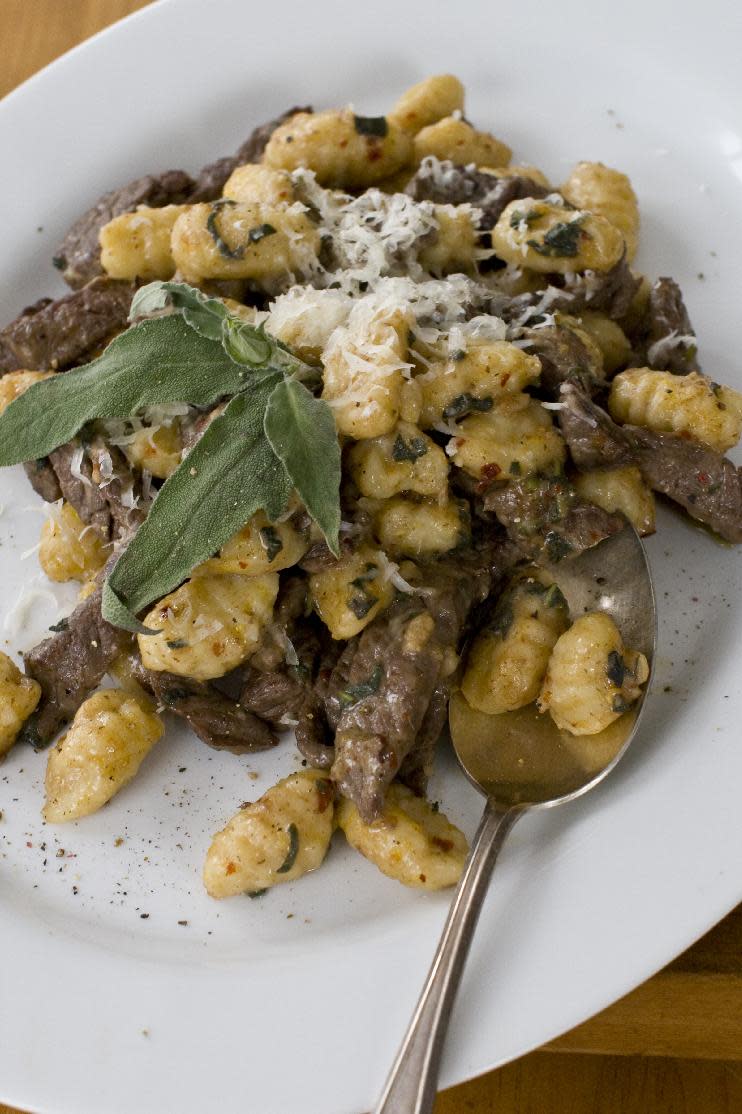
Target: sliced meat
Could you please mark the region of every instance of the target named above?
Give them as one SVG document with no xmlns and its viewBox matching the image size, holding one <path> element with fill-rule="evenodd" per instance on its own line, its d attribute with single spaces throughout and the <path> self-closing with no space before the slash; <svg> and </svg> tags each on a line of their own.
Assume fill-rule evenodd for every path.
<svg viewBox="0 0 742 1114">
<path fill-rule="evenodd" d="M 434 691 L 413 746 L 402 762 L 397 776 L 399 780 L 419 796 L 425 795 L 429 778 L 432 771 L 436 745 L 446 724 L 450 691 L 450 687 L 446 681 L 441 681 Z"/>
<path fill-rule="evenodd" d="M 346 686 L 338 694 L 341 711 L 335 739 L 335 758 L 330 774 L 341 792 L 355 803 L 363 819 L 369 822 L 380 814 L 387 786 L 397 774 L 420 734 L 434 694 L 449 673 L 471 608 L 487 596 L 494 580 L 501 573 L 507 548 L 494 544 L 483 550 L 432 565 L 426 571 L 424 592 L 395 602 L 354 640 Z"/>
<path fill-rule="evenodd" d="M 696 337 L 679 286 L 671 277 L 661 277 L 653 285 L 650 292 L 648 319 L 648 331 L 644 348 L 647 365 L 658 370 L 668 370 L 676 374 L 685 374 L 698 370 Z"/>
<path fill-rule="evenodd" d="M 481 210 L 483 215 L 479 228 L 486 230 L 493 228 L 507 204 L 514 200 L 544 197 L 549 191 L 528 177 L 518 175 L 499 178 L 470 166 L 457 165 L 448 160 L 440 161 L 434 158 L 425 158 L 404 191 L 418 201 L 430 201 L 434 203 L 460 205 L 468 202 Z"/>
<path fill-rule="evenodd" d="M 41 458 L 34 461 L 26 462 L 23 466 L 27 476 L 35 492 L 47 502 L 55 502 L 62 497 L 62 493 L 58 478 L 49 458 Z"/>
<path fill-rule="evenodd" d="M 74 610 L 67 620 L 65 628 L 42 642 L 24 655 L 25 671 L 40 684 L 42 691 L 40 704 L 23 729 L 23 738 L 35 747 L 42 747 L 51 741 L 61 727 L 69 721 L 86 698 L 99 684 L 114 659 L 131 640 L 129 633 L 112 626 L 103 619 L 101 612 L 102 579 L 97 589 Z"/>
<path fill-rule="evenodd" d="M 560 385 L 565 382 L 575 382 L 593 395 L 605 385 L 602 369 L 589 348 L 574 330 L 565 325 L 554 324 L 541 327 L 527 327 L 522 332 L 522 337 L 528 340 L 527 352 L 538 357 L 542 368 L 539 383 L 539 393 L 549 398 L 558 398 Z"/>
<path fill-rule="evenodd" d="M 297 113 L 312 113 L 311 106 L 295 107 L 289 109 L 277 117 L 255 128 L 248 138 L 240 147 L 234 156 L 224 157 L 203 167 L 197 176 L 195 186 L 187 199 L 190 203 L 211 200 L 220 197 L 227 180 L 237 166 L 249 163 L 256 163 L 260 161 L 269 140 L 276 128 Z"/>
<path fill-rule="evenodd" d="M 139 206 L 159 207 L 186 202 L 194 188 L 194 180 L 183 170 L 170 170 L 158 175 L 146 175 L 136 179 L 124 186 L 106 193 L 72 225 L 60 245 L 54 258 L 54 263 L 62 272 L 62 277 L 74 289 L 80 288 L 103 273 L 100 261 L 99 233 L 102 227 L 115 217 L 134 210 Z"/>
<path fill-rule="evenodd" d="M 483 497 L 484 509 L 494 513 L 525 557 L 537 563 L 554 564 L 566 558 L 574 557 L 625 527 L 627 521 L 622 515 L 610 513 L 579 498 L 573 485 L 564 476 L 556 477 L 530 477 L 492 486 Z"/>
<path fill-rule="evenodd" d="M 12 353 L 17 367 L 36 370 L 57 369 L 62 370 L 91 358 L 98 347 L 127 325 L 129 310 L 134 291 L 133 284 L 100 277 L 83 288 L 54 301 L 47 301 L 32 312 L 24 311 L 19 317 L 0 332 L 0 345 Z"/>
<path fill-rule="evenodd" d="M 147 508 L 141 503 L 141 486 L 121 452 L 115 446 L 107 447 L 97 439 L 80 454 L 80 444 L 74 441 L 61 446 L 49 455 L 42 471 L 34 471 L 42 462 L 34 462 L 26 467 L 27 474 L 38 492 L 46 499 L 44 492 L 34 481 L 39 476 L 43 476 L 43 485 L 50 495 L 54 490 L 48 469 L 55 475 L 58 492 L 76 511 L 83 522 L 96 528 L 102 538 L 108 541 L 126 537 L 138 527 L 146 516 Z M 106 468 L 101 469 L 101 456 L 104 452 L 112 473 L 107 483 L 95 482 L 105 477 Z"/>
<path fill-rule="evenodd" d="M 568 446 L 572 459 L 579 470 L 584 471 L 619 468 L 635 463 L 635 452 L 622 428 L 615 423 L 605 410 L 592 401 L 586 393 L 575 384 L 565 383 L 560 390 L 560 401 L 564 404 L 558 412 L 559 426 Z"/>
<path fill-rule="evenodd" d="M 575 314 L 587 309 L 604 312 L 613 319 L 619 319 L 626 313 L 639 286 L 640 279 L 633 275 L 624 256 L 612 269 L 606 272 L 584 271 L 565 276 L 556 274 L 546 276 L 547 285 L 542 289 L 507 298 L 497 294 L 492 297 L 491 312 L 513 324 L 527 324 L 534 314 L 561 312 Z"/>
<path fill-rule="evenodd" d="M 251 753 L 271 748 L 276 745 L 277 739 L 267 723 L 211 685 L 166 672 L 147 670 L 136 654 L 132 659 L 133 675 L 165 708 L 187 721 L 197 736 L 208 745 L 216 749 L 224 749 L 236 754 Z"/>
<path fill-rule="evenodd" d="M 659 433 L 635 426 L 617 426 L 606 412 L 573 385 L 562 386 L 561 398 L 565 405 L 559 413 L 559 423 L 577 468 L 588 471 L 594 468 L 610 468 L 633 464 L 639 467 L 646 483 L 684 508 L 690 516 L 708 526 L 726 540 L 732 542 L 742 542 L 742 473 L 732 462 L 718 453 L 679 435 Z"/>
</svg>

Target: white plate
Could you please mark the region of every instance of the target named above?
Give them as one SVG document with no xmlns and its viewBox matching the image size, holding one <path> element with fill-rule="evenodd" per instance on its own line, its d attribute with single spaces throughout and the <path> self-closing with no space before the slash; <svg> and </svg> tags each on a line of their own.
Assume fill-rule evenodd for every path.
<svg viewBox="0 0 742 1114">
<path fill-rule="evenodd" d="M 513 143 L 517 159 L 542 166 L 557 181 L 577 158 L 602 159 L 629 172 L 642 201 L 644 268 L 680 279 L 700 338 L 704 366 L 716 379 L 738 385 L 742 150 L 737 110 L 742 96 L 737 59 L 740 19 L 733 4 L 714 0 L 680 15 L 676 3 L 594 4 L 414 3 L 249 5 L 240 0 L 169 0 L 95 38 L 12 94 L 0 108 L 2 234 L 0 321 L 8 320 L 26 303 L 59 287 L 48 261 L 62 231 L 100 192 L 149 169 L 198 164 L 235 148 L 253 125 L 296 101 L 331 106 L 352 99 L 362 112 L 383 112 L 406 85 L 433 71 L 454 70 L 468 85 L 468 114 Z M 255 901 L 210 902 L 198 878 L 209 837 L 242 801 L 297 764 L 291 744 L 252 760 L 213 753 L 172 728 L 133 784 L 99 815 L 69 827 L 45 828 L 38 817 L 45 759 L 19 747 L 0 769 L 0 1093 L 5 1101 L 51 1114 L 197 1114 L 216 1109 L 222 1114 L 348 1114 L 370 1108 L 409 1016 L 446 912 L 448 897 L 407 893 L 338 842 L 321 872 Z M 658 674 L 638 746 L 610 781 L 587 799 L 522 822 L 506 850 L 485 909 L 450 1032 L 441 1083 L 446 1086 L 525 1053 L 604 1007 L 670 960 L 742 898 L 739 850 L 742 839 L 739 654 L 742 650 L 739 554 L 664 512 L 649 546 L 661 605 Z M 41 520 L 22 475 L 1 475 L 2 614 L 35 573 L 35 558 L 18 559 L 36 541 Z M 452 817 L 471 834 L 481 802 L 450 767 L 434 786 Z M 56 616 L 53 606 L 36 600 L 13 648 L 28 646 Z"/>
</svg>

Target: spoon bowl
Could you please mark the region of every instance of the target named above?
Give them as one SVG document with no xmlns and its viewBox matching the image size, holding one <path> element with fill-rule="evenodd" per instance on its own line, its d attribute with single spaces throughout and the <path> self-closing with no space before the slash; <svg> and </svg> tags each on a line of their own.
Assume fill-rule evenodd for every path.
<svg viewBox="0 0 742 1114">
<path fill-rule="evenodd" d="M 453 694 L 449 708 L 449 726 L 454 749 L 465 774 L 486 798 L 484 813 L 458 886 L 426 983 L 374 1114 L 429 1114 L 435 1100 L 438 1069 L 450 1013 L 488 885 L 499 851 L 517 819 L 533 808 L 549 808 L 583 795 L 602 781 L 621 759 L 635 738 L 651 680 L 656 640 L 656 609 L 651 577 L 643 546 L 635 530 L 630 525 L 576 557 L 549 570 L 567 600 L 572 621 L 590 611 L 602 611 L 614 620 L 626 645 L 645 654 L 650 674 L 635 704 L 599 734 L 578 737 L 558 728 L 549 714 L 540 714 L 535 704 L 494 716 L 473 710 L 459 691 Z"/>
</svg>

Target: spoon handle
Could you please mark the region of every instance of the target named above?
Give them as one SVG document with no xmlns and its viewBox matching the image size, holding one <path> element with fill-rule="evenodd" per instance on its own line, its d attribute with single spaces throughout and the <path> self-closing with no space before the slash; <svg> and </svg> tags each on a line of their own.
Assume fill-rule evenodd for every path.
<svg viewBox="0 0 742 1114">
<path fill-rule="evenodd" d="M 506 837 L 522 810 L 517 808 L 501 810 L 488 800 L 463 873 L 457 887 L 441 938 L 424 987 L 379 1101 L 372 1114 L 429 1114 L 435 1101 L 440 1058 L 454 1000 L 495 862 Z"/>
</svg>

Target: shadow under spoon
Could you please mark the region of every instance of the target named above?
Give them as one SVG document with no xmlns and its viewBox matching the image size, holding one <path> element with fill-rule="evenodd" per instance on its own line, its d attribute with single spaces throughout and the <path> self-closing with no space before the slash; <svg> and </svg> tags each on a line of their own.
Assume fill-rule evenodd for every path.
<svg viewBox="0 0 742 1114">
<path fill-rule="evenodd" d="M 531 809 L 544 809 L 573 800 L 596 786 L 617 764 L 635 737 L 649 686 L 648 681 L 634 706 L 597 736 L 572 736 L 558 729 L 549 715 L 539 715 L 535 705 L 495 716 L 473 711 L 459 692 L 452 697 L 449 714 L 451 735 L 456 755 L 468 778 L 487 797 L 483 815 L 457 888 L 429 974 L 380 1099 L 372 1114 L 430 1114 L 435 1100 L 440 1059 L 453 1003 L 497 856 L 516 820 Z M 628 527 L 552 571 L 568 603 L 572 620 L 589 611 L 605 611 L 615 622 L 627 647 L 643 652 L 652 668 L 656 638 L 656 609 L 650 573 L 642 543 L 632 527 Z"/>
</svg>

